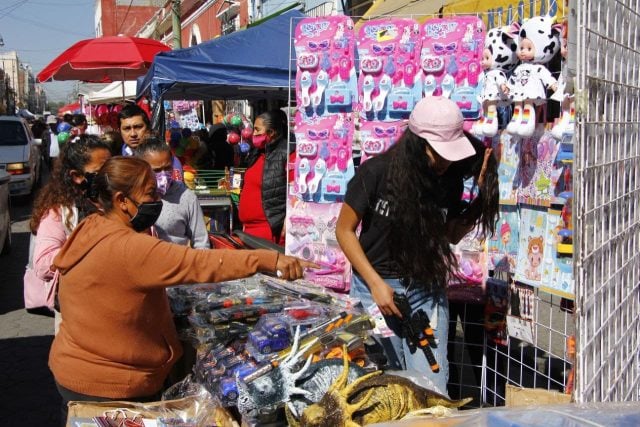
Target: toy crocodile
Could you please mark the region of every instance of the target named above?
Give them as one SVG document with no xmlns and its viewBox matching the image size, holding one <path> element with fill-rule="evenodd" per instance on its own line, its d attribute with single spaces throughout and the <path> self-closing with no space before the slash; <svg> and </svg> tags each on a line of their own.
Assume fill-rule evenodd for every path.
<svg viewBox="0 0 640 427">
<path fill-rule="evenodd" d="M 379 371 L 364 376 L 347 385 L 348 364 L 345 357 L 342 373 L 319 402 L 305 409 L 300 420 L 300 426 L 318 427 L 341 426 L 351 427 L 401 419 L 410 412 L 419 411 L 429 407 L 440 406 L 451 408 L 458 408 L 471 401 L 471 398 L 454 401 L 440 394 L 422 387 L 403 377 L 392 375 L 384 375 Z"/>
</svg>

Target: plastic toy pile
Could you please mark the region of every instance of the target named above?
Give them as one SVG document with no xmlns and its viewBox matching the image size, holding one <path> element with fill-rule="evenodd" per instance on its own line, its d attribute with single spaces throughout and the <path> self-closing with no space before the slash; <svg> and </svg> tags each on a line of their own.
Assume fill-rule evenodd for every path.
<svg viewBox="0 0 640 427">
<path fill-rule="evenodd" d="M 440 396 L 404 378 L 388 375 L 380 375 L 377 356 L 368 354 L 365 346 L 375 325 L 371 317 L 355 306 L 357 302 L 344 295 L 336 294 L 307 281 L 288 282 L 258 274 L 251 278 L 223 283 L 176 287 L 169 290 L 173 311 L 183 321 L 182 338 L 192 341 L 197 353 L 193 376 L 186 379 L 179 387 L 190 389 L 199 384 L 209 392 L 218 405 L 225 407 L 236 406 L 246 426 L 286 422 L 290 425 L 313 425 L 313 422 L 302 422 L 308 408 L 318 405 L 332 388 L 337 394 L 334 399 L 346 399 L 339 389 L 352 390 L 344 384 L 367 380 L 372 382 L 367 388 L 385 388 L 389 384 L 400 384 L 412 393 Z M 418 408 L 428 404 L 429 399 L 418 398 L 414 403 Z M 366 374 L 375 372 L 375 382 Z M 453 407 L 464 403 L 449 401 Z M 377 399 L 392 399 L 394 396 L 381 397 Z M 347 418 L 352 415 L 347 412 L 342 413 Z M 383 416 L 380 420 L 394 419 Z"/>
</svg>

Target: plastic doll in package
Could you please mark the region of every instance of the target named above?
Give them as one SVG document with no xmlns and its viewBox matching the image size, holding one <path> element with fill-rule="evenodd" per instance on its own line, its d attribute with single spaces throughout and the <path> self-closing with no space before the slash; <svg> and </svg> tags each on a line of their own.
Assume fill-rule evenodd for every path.
<svg viewBox="0 0 640 427">
<path fill-rule="evenodd" d="M 512 24 L 514 32 L 518 34 L 518 57 L 521 62 L 510 77 L 508 84 L 504 84 L 502 88 L 509 96 L 514 104 L 514 111 L 512 119 L 506 129 L 508 133 L 528 138 L 533 135 L 536 123 L 535 106 L 547 103 L 546 89 L 550 88 L 555 92 L 557 88 L 557 81 L 545 65 L 557 54 L 560 48 L 560 25 L 554 23 L 554 18 L 547 16 L 538 16 L 525 21 L 521 26 L 517 23 Z"/>
<path fill-rule="evenodd" d="M 498 120 L 497 107 L 507 105 L 508 99 L 502 88 L 507 81 L 507 75 L 516 67 L 518 60 L 516 52 L 517 48 L 516 42 L 510 34 L 508 27 L 490 29 L 485 40 L 481 64 L 484 71 L 480 78 L 481 93 L 479 99 L 483 107 L 483 117 L 473 126 L 472 131 L 475 135 L 492 137 L 496 135 L 498 128 Z"/>
</svg>

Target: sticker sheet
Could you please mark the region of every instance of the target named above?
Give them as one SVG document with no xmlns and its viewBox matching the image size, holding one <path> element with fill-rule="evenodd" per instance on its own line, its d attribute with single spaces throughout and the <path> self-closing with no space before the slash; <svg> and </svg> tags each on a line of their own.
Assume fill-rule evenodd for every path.
<svg viewBox="0 0 640 427">
<path fill-rule="evenodd" d="M 547 292 L 569 299 L 575 299 L 573 269 L 573 258 L 570 256 L 559 256 L 557 250 L 557 244 L 560 240 L 559 232 L 564 228 L 560 210 L 549 210 L 547 217 L 545 248 L 543 263 L 543 275 L 541 288 Z"/>
<path fill-rule="evenodd" d="M 487 301 L 485 305 L 484 320 L 484 326 L 487 333 L 488 339 L 499 345 L 506 345 L 508 341 L 506 327 L 506 318 L 509 308 L 509 286 L 507 281 L 500 280 L 490 277 L 487 281 Z"/>
<path fill-rule="evenodd" d="M 494 270 L 514 273 L 516 266 L 518 254 L 519 244 L 520 218 L 517 206 L 504 205 L 500 207 L 500 215 L 496 229 L 496 233 L 488 242 L 489 269 Z"/>
<path fill-rule="evenodd" d="M 485 29 L 484 23 L 480 18 L 473 16 L 456 16 L 458 17 L 436 18 L 426 20 L 422 27 L 423 42 L 420 57 L 420 64 L 423 92 L 423 96 L 441 95 L 449 98 L 456 102 L 467 120 L 475 120 L 480 117 L 482 108 L 479 98 L 481 90 L 479 78 L 483 71 L 480 63 L 484 47 Z"/>
<path fill-rule="evenodd" d="M 336 222 L 342 206 L 340 203 L 322 204 L 306 202 L 294 197 L 290 197 L 288 202 L 286 224 L 286 254 L 298 257 L 318 264 L 322 267 L 317 270 L 309 270 L 304 276 L 315 283 L 340 292 L 347 292 L 350 286 L 351 276 L 351 265 L 342 252 L 335 237 Z"/>
<path fill-rule="evenodd" d="M 346 16 L 328 16 L 319 18 L 310 17 L 303 19 L 296 25 L 294 37 L 294 46 L 296 54 L 296 99 L 299 111 L 308 117 L 328 115 L 334 113 L 351 112 L 357 101 L 357 78 L 355 68 L 355 38 L 353 29 L 354 25 L 352 19 Z"/>
<path fill-rule="evenodd" d="M 514 137 L 502 131 L 499 135 L 493 138 L 493 148 L 499 161 L 498 171 L 499 189 L 500 205 L 517 205 L 518 184 L 519 180 L 517 174 L 520 161 L 520 138 Z"/>
<path fill-rule="evenodd" d="M 520 213 L 520 230 L 518 255 L 516 269 L 515 280 L 533 286 L 538 287 L 543 284 L 543 260 L 546 252 L 550 248 L 546 245 L 547 209 L 530 206 L 522 206 Z"/>
</svg>

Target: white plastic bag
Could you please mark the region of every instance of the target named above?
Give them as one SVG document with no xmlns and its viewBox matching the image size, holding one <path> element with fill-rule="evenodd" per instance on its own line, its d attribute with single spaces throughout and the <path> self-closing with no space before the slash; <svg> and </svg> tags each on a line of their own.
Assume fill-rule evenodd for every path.
<svg viewBox="0 0 640 427">
<path fill-rule="evenodd" d="M 58 157 L 60 152 L 60 148 L 58 143 L 57 136 L 53 132 L 51 133 L 50 134 L 50 139 L 49 156 L 53 158 L 54 157 Z"/>
</svg>

